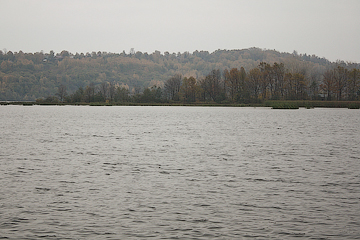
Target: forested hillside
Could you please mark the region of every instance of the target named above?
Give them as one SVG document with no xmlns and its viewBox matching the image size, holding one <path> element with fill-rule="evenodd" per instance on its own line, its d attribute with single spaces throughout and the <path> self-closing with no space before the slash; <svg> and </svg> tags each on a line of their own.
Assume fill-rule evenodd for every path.
<svg viewBox="0 0 360 240">
<path fill-rule="evenodd" d="M 102 52 L 82 53 L 73 54 L 66 51 L 57 54 L 52 51 L 48 53 L 0 52 L 0 101 L 14 101 L 33 100 L 57 95 L 60 100 L 64 102 L 66 95 L 69 102 L 76 93 L 82 95 L 76 100 L 81 101 L 95 101 L 94 97 L 98 92 L 98 99 L 114 101 L 115 90 L 126 91 L 127 96 L 137 96 L 139 101 L 141 94 L 151 91 L 160 93 L 159 98 L 166 100 L 242 101 L 268 99 L 312 99 L 316 98 L 344 100 L 357 100 L 359 96 L 359 64 L 339 62 L 333 63 L 325 59 L 314 56 L 284 53 L 273 50 L 264 50 L 255 48 L 240 50 L 218 50 L 212 53 L 205 51 L 200 51 L 180 53 L 161 53 L 157 51 L 151 54 L 131 51 L 128 55 L 124 52 L 119 54 Z M 185 92 L 186 84 L 193 84 L 197 86 L 196 93 L 190 100 Z M 180 79 L 178 88 L 170 90 L 169 85 L 175 79 Z M 85 99 L 85 89 L 91 90 L 93 95 Z M 122 98 L 123 102 L 129 98 Z M 354 80 L 350 82 L 352 76 Z"/>
</svg>

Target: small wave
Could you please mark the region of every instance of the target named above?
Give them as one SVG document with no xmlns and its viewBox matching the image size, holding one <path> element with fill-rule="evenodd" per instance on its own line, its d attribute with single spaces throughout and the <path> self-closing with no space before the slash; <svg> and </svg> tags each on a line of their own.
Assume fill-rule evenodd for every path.
<svg viewBox="0 0 360 240">
<path fill-rule="evenodd" d="M 65 180 L 61 180 L 58 182 L 63 183 L 71 183 L 72 184 L 77 182 Z"/>
<path fill-rule="evenodd" d="M 60 212 L 65 211 L 70 211 L 73 209 L 69 208 L 53 208 L 53 210 L 58 211 L 62 211 Z"/>
<path fill-rule="evenodd" d="M 14 217 L 16 218 L 12 219 L 12 222 L 27 222 L 30 220 L 27 218 Z"/>
<path fill-rule="evenodd" d="M 212 205 L 207 204 L 194 204 L 194 206 L 201 207 L 208 207 Z"/>
<path fill-rule="evenodd" d="M 101 138 L 105 136 L 100 135 L 94 135 L 96 134 L 92 135 L 92 137 L 100 137 Z"/>
<path fill-rule="evenodd" d="M 58 236 L 54 235 L 38 235 L 35 237 L 44 238 L 55 238 Z"/>
<path fill-rule="evenodd" d="M 203 218 L 201 219 L 195 219 L 190 222 L 197 223 L 203 223 L 208 221 L 208 219 Z"/>
<path fill-rule="evenodd" d="M 121 163 L 113 163 L 105 162 L 102 164 L 107 165 L 111 165 L 116 166 L 114 165 L 119 165 Z"/>
<path fill-rule="evenodd" d="M 50 191 L 51 189 L 50 188 L 40 187 L 36 187 L 34 188 L 38 191 Z"/>
</svg>

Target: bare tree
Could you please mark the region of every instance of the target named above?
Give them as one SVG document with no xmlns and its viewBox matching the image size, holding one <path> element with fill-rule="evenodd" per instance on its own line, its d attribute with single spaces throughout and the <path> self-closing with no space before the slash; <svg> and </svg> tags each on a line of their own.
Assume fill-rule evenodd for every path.
<svg viewBox="0 0 360 240">
<path fill-rule="evenodd" d="M 95 87 L 94 83 L 90 83 L 90 85 L 86 87 L 84 93 L 85 101 L 88 102 L 93 102 L 95 97 Z"/>
<path fill-rule="evenodd" d="M 58 92 L 56 94 L 59 98 L 60 101 L 63 102 L 65 97 L 67 94 L 67 89 L 65 85 L 64 84 L 60 84 L 62 85 L 58 86 Z"/>
<path fill-rule="evenodd" d="M 109 95 L 110 101 L 113 101 L 114 100 L 115 92 L 115 84 L 114 82 L 110 82 L 108 88 L 109 86 Z"/>
<path fill-rule="evenodd" d="M 354 68 L 349 72 L 348 87 L 347 86 L 348 99 L 352 101 L 357 100 L 357 93 L 360 89 L 360 70 Z"/>
<path fill-rule="evenodd" d="M 222 82 L 221 77 L 220 70 L 212 70 L 205 78 L 201 83 L 202 88 L 203 88 L 205 96 L 205 99 L 209 99 L 211 101 L 217 101 L 224 100 L 225 96 L 225 84 Z"/>
<path fill-rule="evenodd" d="M 262 76 L 261 70 L 260 72 L 259 68 L 254 68 L 250 70 L 248 77 L 249 85 L 249 89 L 251 94 L 255 101 L 256 102 L 257 102 L 260 92 L 261 88 Z"/>
<path fill-rule="evenodd" d="M 104 102 L 107 98 L 109 87 L 109 86 L 108 82 L 103 82 L 102 84 L 101 82 L 100 88 L 99 90 L 104 100 Z"/>
<path fill-rule="evenodd" d="M 182 76 L 180 74 L 176 74 L 165 82 L 164 88 L 166 97 L 167 99 L 177 101 L 179 100 L 179 93 L 181 85 L 182 80 Z"/>
<path fill-rule="evenodd" d="M 342 100 L 342 96 L 344 91 L 346 87 L 347 81 L 348 73 L 347 69 L 341 66 L 337 66 L 334 70 L 334 77 L 336 90 L 337 100 L 340 101 Z"/>
<path fill-rule="evenodd" d="M 331 100 L 335 85 L 334 76 L 334 71 L 332 70 L 328 70 L 324 73 L 322 83 L 320 86 L 320 88 L 325 95 L 326 93 L 326 96 L 327 100 Z"/>
</svg>

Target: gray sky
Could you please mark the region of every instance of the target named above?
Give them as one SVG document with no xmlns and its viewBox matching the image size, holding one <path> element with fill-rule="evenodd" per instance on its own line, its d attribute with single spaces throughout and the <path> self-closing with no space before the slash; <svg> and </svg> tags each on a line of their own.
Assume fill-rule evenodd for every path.
<svg viewBox="0 0 360 240">
<path fill-rule="evenodd" d="M 293 53 L 294 49 L 299 53 L 315 54 L 333 61 L 339 60 L 360 62 L 360 0 L 228 0 L 0 0 L 0 48 L 13 51 L 34 52 L 54 50 L 56 52 L 67 50 L 73 53 L 80 52 L 104 51 L 119 53 L 123 51 L 129 52 L 130 48 L 140 51 L 151 53 L 155 51 L 175 53 L 187 51 L 204 50 L 211 52 L 218 49 L 241 49 L 255 47 Z"/>
</svg>

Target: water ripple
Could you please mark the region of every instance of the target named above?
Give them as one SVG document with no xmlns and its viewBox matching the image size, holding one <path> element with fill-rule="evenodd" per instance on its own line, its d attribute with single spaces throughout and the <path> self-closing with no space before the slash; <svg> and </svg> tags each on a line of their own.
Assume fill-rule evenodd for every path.
<svg viewBox="0 0 360 240">
<path fill-rule="evenodd" d="M 360 187 L 359 178 L 360 132 L 360 111 L 328 109 L 285 111 L 257 108 L 127 107 L 37 107 L 27 108 L 8 106 L 1 108 L 0 129 L 4 140 L 0 156 L 0 239 L 238 239 L 357 239 L 360 234 Z"/>
</svg>

